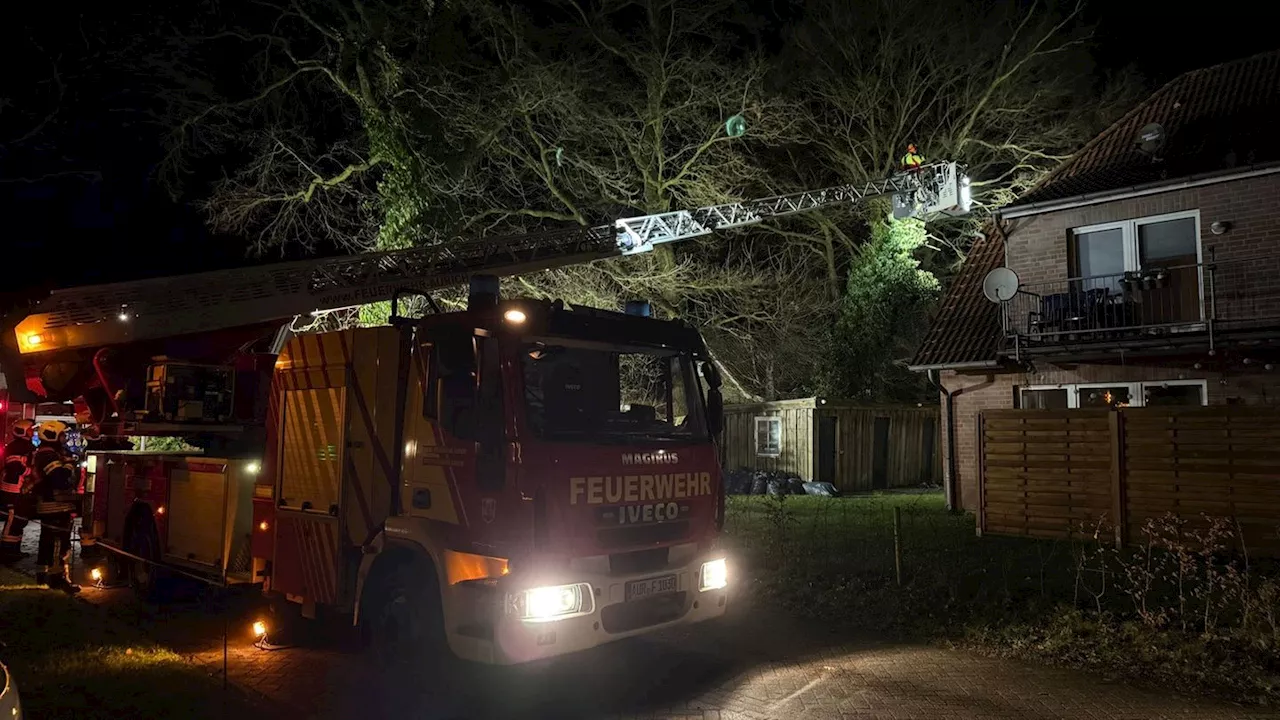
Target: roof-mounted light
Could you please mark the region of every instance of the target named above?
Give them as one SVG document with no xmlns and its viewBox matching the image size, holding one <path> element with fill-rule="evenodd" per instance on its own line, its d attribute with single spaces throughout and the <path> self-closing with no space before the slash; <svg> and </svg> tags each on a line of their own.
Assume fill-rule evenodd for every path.
<svg viewBox="0 0 1280 720">
<path fill-rule="evenodd" d="M 523 324 L 527 319 L 526 313 L 519 309 L 512 308 L 504 312 L 503 317 L 506 322 L 517 325 L 519 324 Z"/>
</svg>

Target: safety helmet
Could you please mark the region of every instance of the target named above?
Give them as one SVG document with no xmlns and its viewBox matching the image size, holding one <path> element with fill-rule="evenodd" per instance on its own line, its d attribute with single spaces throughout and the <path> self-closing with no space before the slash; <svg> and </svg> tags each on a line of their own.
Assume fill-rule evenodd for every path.
<svg viewBox="0 0 1280 720">
<path fill-rule="evenodd" d="M 23 439 L 32 439 L 35 433 L 36 423 L 29 419 L 19 419 L 12 424 L 11 432 L 13 437 Z"/>
<path fill-rule="evenodd" d="M 917 152 L 917 148 L 915 144 L 911 143 L 912 144 L 908 144 L 907 149 L 908 153 L 912 153 L 913 154 Z"/>
<path fill-rule="evenodd" d="M 66 434 L 69 429 L 68 425 L 58 420 L 49 420 L 39 424 L 36 431 L 39 439 L 42 443 L 58 443 L 64 441 Z"/>
<path fill-rule="evenodd" d="M 11 431 L 12 438 L 30 440 L 33 436 L 35 425 L 34 421 L 27 419 L 19 419 L 12 424 Z"/>
</svg>

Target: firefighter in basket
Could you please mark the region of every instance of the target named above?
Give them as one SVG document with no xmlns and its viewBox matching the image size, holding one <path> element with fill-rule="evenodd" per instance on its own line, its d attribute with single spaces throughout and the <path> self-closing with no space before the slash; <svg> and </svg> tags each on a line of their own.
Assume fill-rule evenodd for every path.
<svg viewBox="0 0 1280 720">
<path fill-rule="evenodd" d="M 36 423 L 28 419 L 19 419 L 11 425 L 9 437 L 3 449 L 3 474 L 0 478 L 0 521 L 3 525 L 0 535 L 0 562 L 10 562 L 24 557 L 20 547 L 24 530 L 35 509 L 34 497 L 31 493 L 29 469 L 35 447 L 32 440 Z"/>
<path fill-rule="evenodd" d="M 900 161 L 900 169 L 904 172 L 918 172 L 924 163 L 924 157 L 919 153 L 916 145 L 912 143 L 907 145 L 907 152 L 902 157 Z"/>
<path fill-rule="evenodd" d="M 36 432 L 39 443 L 32 457 L 32 471 L 36 478 L 35 489 L 37 501 L 36 512 L 41 524 L 37 560 L 42 568 L 36 579 L 52 588 L 71 593 L 79 592 L 80 587 L 71 582 L 69 560 L 71 553 L 71 523 L 77 504 L 75 464 L 65 445 L 69 427 L 61 421 L 51 420 L 37 425 Z"/>
</svg>

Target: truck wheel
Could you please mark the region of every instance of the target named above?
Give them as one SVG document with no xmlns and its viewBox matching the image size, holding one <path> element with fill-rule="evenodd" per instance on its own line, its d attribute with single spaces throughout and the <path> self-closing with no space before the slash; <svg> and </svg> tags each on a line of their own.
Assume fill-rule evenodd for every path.
<svg viewBox="0 0 1280 720">
<path fill-rule="evenodd" d="M 375 569 L 375 580 L 362 603 L 363 628 L 369 654 L 378 665 L 384 667 L 419 665 L 423 661 L 440 658 L 448 652 L 444 636 L 439 593 L 433 570 L 423 562 L 395 562 L 380 573 Z"/>
</svg>

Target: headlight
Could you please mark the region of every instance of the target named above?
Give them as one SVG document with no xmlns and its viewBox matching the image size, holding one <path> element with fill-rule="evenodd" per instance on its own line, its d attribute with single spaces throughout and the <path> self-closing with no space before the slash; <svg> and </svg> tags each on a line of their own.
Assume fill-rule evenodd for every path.
<svg viewBox="0 0 1280 720">
<path fill-rule="evenodd" d="M 721 589 L 727 587 L 727 571 L 726 560 L 722 558 L 707 562 L 702 565 L 700 573 L 699 586 L 699 591 L 707 591 Z"/>
<path fill-rule="evenodd" d="M 563 619 L 591 613 L 594 609 L 592 589 L 589 584 L 573 584 L 568 585 L 537 587 L 510 596 L 509 606 L 514 614 L 524 620 L 532 622 L 543 622 Z"/>
</svg>

